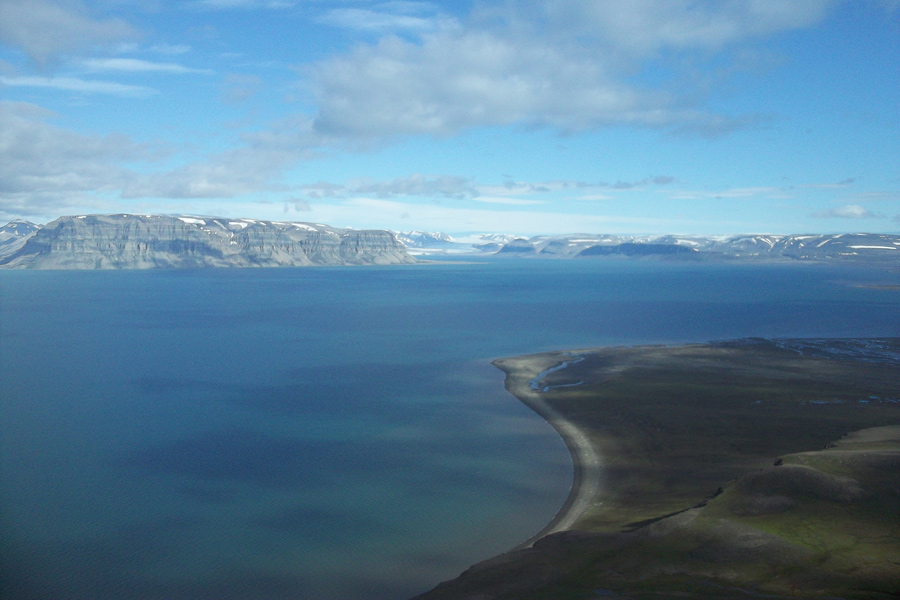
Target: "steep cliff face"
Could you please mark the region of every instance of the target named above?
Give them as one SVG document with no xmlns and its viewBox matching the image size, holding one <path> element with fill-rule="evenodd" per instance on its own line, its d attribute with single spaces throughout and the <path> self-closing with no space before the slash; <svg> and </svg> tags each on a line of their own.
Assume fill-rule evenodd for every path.
<svg viewBox="0 0 900 600">
<path fill-rule="evenodd" d="M 341 265 L 398 264 L 415 262 L 391 233 L 384 231 L 366 231 L 344 230 L 316 224 L 213 218 L 146 215 L 91 215 L 63 217 L 44 226 L 31 236 L 18 251 L 0 260 L 0 265 L 9 268 L 50 269 L 118 269 Z"/>
<path fill-rule="evenodd" d="M 374 264 L 378 265 L 391 264 L 398 259 L 398 246 L 404 255 L 408 256 L 405 246 L 399 243 L 393 233 L 382 230 L 350 230 L 343 234 L 339 250 L 339 254 L 342 260 L 350 264 Z"/>
</svg>

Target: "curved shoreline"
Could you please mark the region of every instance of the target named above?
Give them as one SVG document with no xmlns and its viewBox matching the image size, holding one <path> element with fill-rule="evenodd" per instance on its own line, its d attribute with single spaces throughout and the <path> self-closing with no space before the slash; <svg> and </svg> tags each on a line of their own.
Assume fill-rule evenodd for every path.
<svg viewBox="0 0 900 600">
<path fill-rule="evenodd" d="M 598 453 L 585 434 L 545 401 L 540 390 L 533 389 L 531 384 L 535 372 L 541 373 L 554 366 L 542 364 L 547 362 L 547 354 L 495 360 L 492 364 L 506 373 L 505 389 L 549 423 L 563 440 L 570 454 L 573 466 L 573 482 L 566 500 L 552 520 L 536 534 L 517 546 L 513 550 L 529 547 L 545 536 L 570 529 L 582 514 L 592 505 L 600 490 L 601 463 Z M 556 366 L 572 361 L 570 353 L 561 353 Z"/>
</svg>

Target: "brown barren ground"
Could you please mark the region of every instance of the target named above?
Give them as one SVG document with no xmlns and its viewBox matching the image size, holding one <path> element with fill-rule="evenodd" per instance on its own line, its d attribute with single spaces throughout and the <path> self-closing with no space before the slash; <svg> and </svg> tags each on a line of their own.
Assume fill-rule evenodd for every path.
<svg viewBox="0 0 900 600">
<path fill-rule="evenodd" d="M 457 578 L 421 596 L 419 600 L 579 598 L 900 598 L 900 363 L 875 362 L 851 356 L 832 358 L 803 355 L 763 339 L 736 342 L 672 347 L 603 348 L 495 361 L 507 374 L 506 388 L 554 425 L 566 441 L 576 466 L 576 481 L 565 507 L 534 543 L 475 566 Z M 573 353 L 583 359 L 544 376 L 537 391 L 529 384 L 539 373 L 571 359 Z M 900 339 L 880 341 L 896 357 L 900 351 Z"/>
</svg>

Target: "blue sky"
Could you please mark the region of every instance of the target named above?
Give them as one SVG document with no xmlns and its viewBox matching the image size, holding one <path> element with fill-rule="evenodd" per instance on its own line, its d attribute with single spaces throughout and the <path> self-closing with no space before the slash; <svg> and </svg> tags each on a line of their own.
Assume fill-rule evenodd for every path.
<svg viewBox="0 0 900 600">
<path fill-rule="evenodd" d="M 460 232 L 557 233 L 805 233 L 900 232 L 900 3 L 896 0 L 847 1 L 811 0 L 522 0 L 518 2 L 313 0 L 0 0 L 0 222 L 20 218 L 43 223 L 62 215 L 93 213 L 171 213 L 317 222 L 343 227 Z"/>
</svg>

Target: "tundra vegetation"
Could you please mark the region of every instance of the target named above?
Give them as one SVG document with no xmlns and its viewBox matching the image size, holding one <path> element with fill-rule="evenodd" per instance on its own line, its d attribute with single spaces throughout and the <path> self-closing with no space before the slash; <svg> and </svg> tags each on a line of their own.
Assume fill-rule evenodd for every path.
<svg viewBox="0 0 900 600">
<path fill-rule="evenodd" d="M 599 491 L 568 530 L 543 537 L 533 544 L 472 567 L 463 575 L 423 595 L 421 599 L 478 598 L 482 599 L 657 598 L 664 596 L 695 598 L 799 597 L 892 598 L 900 596 L 900 362 L 900 339 L 865 342 L 832 341 L 809 345 L 756 340 L 700 345 L 595 349 L 576 352 L 582 360 L 572 361 L 572 353 L 555 353 L 496 362 L 507 374 L 507 388 L 522 390 L 515 380 L 545 374 L 539 383 L 541 399 L 585 434 L 601 458 Z M 567 361 L 567 367 L 547 373 L 548 368 Z M 526 358 L 529 369 L 516 369 Z"/>
</svg>

